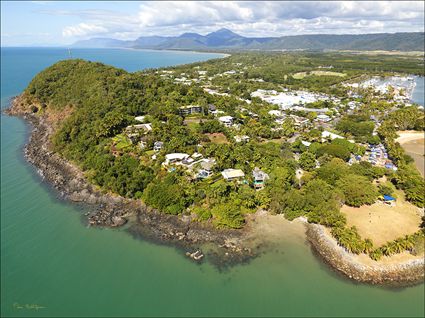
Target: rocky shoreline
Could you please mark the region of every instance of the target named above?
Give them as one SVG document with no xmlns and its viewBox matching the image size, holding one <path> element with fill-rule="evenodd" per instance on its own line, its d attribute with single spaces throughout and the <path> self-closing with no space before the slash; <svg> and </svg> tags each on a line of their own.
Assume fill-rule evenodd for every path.
<svg viewBox="0 0 425 318">
<path fill-rule="evenodd" d="M 219 268 L 223 268 L 233 264 L 240 264 L 248 261 L 261 254 L 264 249 L 264 244 L 258 243 L 258 237 L 254 238 L 248 227 L 241 230 L 222 230 L 214 228 L 211 224 L 200 223 L 190 215 L 177 216 L 165 214 L 146 206 L 139 200 L 126 199 L 118 196 L 102 192 L 86 180 L 81 170 L 50 150 L 49 143 L 49 138 L 53 132 L 53 127 L 46 116 L 36 115 L 31 111 L 35 106 L 25 104 L 21 97 L 17 97 L 12 102 L 6 114 L 24 118 L 32 127 L 30 138 L 24 149 L 25 157 L 37 170 L 44 180 L 55 189 L 63 199 L 87 205 L 89 209 L 87 222 L 92 226 L 119 227 L 127 223 L 131 219 L 126 230 L 135 237 L 161 244 L 174 246 L 197 262 L 206 259 Z M 424 260 L 388 266 L 368 266 L 354 260 L 344 249 L 337 245 L 335 240 L 326 235 L 323 227 L 319 225 L 306 223 L 307 229 L 307 239 L 317 254 L 334 269 L 348 277 L 359 282 L 384 285 L 403 286 L 421 283 L 424 279 Z"/>
<path fill-rule="evenodd" d="M 201 251 L 203 245 L 210 244 L 217 247 L 204 254 L 208 259 L 220 267 L 235 263 L 245 262 L 256 256 L 257 252 L 253 251 L 243 238 L 245 231 L 241 230 L 223 230 L 214 228 L 211 224 L 202 223 L 195 221 L 193 216 L 189 215 L 177 216 L 165 214 L 146 206 L 139 200 L 128 199 L 108 193 L 103 193 L 87 181 L 80 169 L 50 150 L 49 138 L 54 131 L 46 116 L 41 116 L 28 111 L 32 107 L 23 107 L 21 97 L 16 97 L 11 103 L 11 107 L 6 110 L 6 114 L 23 118 L 31 127 L 30 137 L 24 148 L 24 156 L 35 168 L 44 181 L 58 191 L 60 198 L 85 205 L 88 209 L 87 222 L 90 226 L 111 227 L 119 227 L 132 220 L 126 230 L 135 237 L 140 237 L 155 243 L 171 245 L 186 253 L 192 254 Z"/>
<path fill-rule="evenodd" d="M 355 255 L 348 252 L 343 248 L 339 246 L 335 240 L 327 234 L 323 226 L 316 224 L 308 224 L 307 233 L 307 238 L 318 255 L 335 270 L 356 281 L 365 283 L 395 287 L 404 287 L 419 284 L 424 282 L 425 263 L 424 258 L 420 258 L 394 264 L 383 264 L 375 261 L 373 265 L 363 263 L 357 260 Z"/>
</svg>

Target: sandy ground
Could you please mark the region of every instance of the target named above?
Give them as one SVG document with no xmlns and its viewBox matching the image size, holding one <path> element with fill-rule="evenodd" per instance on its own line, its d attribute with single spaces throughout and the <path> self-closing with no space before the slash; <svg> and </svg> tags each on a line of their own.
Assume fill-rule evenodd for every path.
<svg viewBox="0 0 425 318">
<path fill-rule="evenodd" d="M 208 134 L 204 134 L 209 138 L 211 142 L 218 144 L 229 143 L 226 137 L 223 133 L 206 133 Z"/>
<path fill-rule="evenodd" d="M 341 212 L 345 214 L 347 218 L 347 222 L 348 226 L 356 226 L 362 238 L 371 238 L 375 247 L 379 247 L 387 242 L 403 236 L 407 234 L 411 234 L 418 231 L 421 220 L 421 214 L 420 209 L 409 203 L 404 200 L 402 192 L 397 191 L 397 200 L 395 206 L 391 206 L 387 205 L 382 202 L 378 202 L 369 206 L 363 206 L 359 208 L 350 207 L 346 206 L 342 207 Z"/>
<path fill-rule="evenodd" d="M 400 136 L 394 140 L 402 145 L 407 142 L 414 140 L 420 139 L 424 139 L 424 132 L 412 131 L 399 131 L 396 133 Z"/>
<path fill-rule="evenodd" d="M 247 232 L 250 233 L 251 238 L 255 241 L 270 243 L 278 243 L 282 241 L 290 241 L 294 243 L 304 244 L 306 240 L 305 231 L 306 233 L 305 219 L 299 218 L 292 221 L 287 220 L 283 215 L 273 215 L 266 211 L 261 210 L 253 214 L 247 215 L 246 219 L 247 221 Z"/>
<path fill-rule="evenodd" d="M 425 176 L 425 156 L 424 158 L 425 152 L 424 137 L 425 137 L 423 132 L 411 131 L 400 131 L 396 133 L 401 137 L 396 139 L 404 149 L 408 155 L 410 155 L 414 160 L 415 164 L 417 168 L 420 172 L 422 176 Z"/>
</svg>

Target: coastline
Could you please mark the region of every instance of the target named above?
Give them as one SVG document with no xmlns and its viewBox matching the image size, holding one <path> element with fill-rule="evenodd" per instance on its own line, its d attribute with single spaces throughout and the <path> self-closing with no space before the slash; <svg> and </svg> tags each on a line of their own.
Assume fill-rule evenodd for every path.
<svg viewBox="0 0 425 318">
<path fill-rule="evenodd" d="M 424 132 L 410 131 L 400 131 L 396 133 L 400 136 L 394 141 L 401 143 L 400 144 L 402 147 L 409 156 L 413 158 L 416 167 L 423 177 L 425 176 L 425 160 L 424 156 L 425 154 L 424 143 L 425 137 Z"/>
<path fill-rule="evenodd" d="M 402 145 L 406 143 L 414 140 L 423 139 L 425 138 L 425 136 L 423 132 L 413 131 L 399 131 L 396 133 L 400 136 L 395 139 L 395 142 L 399 142 L 401 146 Z"/>
<path fill-rule="evenodd" d="M 174 49 L 148 49 L 129 47 L 97 47 L 99 48 L 93 47 L 95 48 L 89 47 L 73 47 L 70 49 L 107 49 L 128 50 L 140 51 L 153 52 L 167 52 L 182 53 L 203 54 L 219 54 L 223 56 L 217 57 L 218 58 L 225 58 L 231 56 L 231 54 L 229 53 L 225 53 L 218 51 L 198 51 L 194 50 Z M 65 47 L 60 46 L 56 48 L 67 48 Z M 197 62 L 192 62 L 195 63 Z"/>
<path fill-rule="evenodd" d="M 115 195 L 103 193 L 87 181 L 80 169 L 49 149 L 49 138 L 53 132 L 53 128 L 45 117 L 30 113 L 18 96 L 11 103 L 11 107 L 6 110 L 6 114 L 23 118 L 30 127 L 30 136 L 24 148 L 25 159 L 34 166 L 41 178 L 58 191 L 61 198 L 87 205 L 90 211 L 87 215 L 87 223 L 93 226 L 110 227 L 119 227 L 131 220 L 128 232 L 134 236 L 157 243 L 173 246 L 187 253 L 202 251 L 211 263 L 221 268 L 234 264 L 245 263 L 259 255 L 273 240 L 273 234 L 265 239 L 262 231 L 255 228 L 255 223 L 264 221 L 268 214 L 260 211 L 248 218 L 247 226 L 240 230 L 218 229 L 209 224 L 196 221 L 192 215 L 173 216 L 162 213 L 146 206 L 139 200 L 128 199 Z M 352 255 L 344 250 L 326 231 L 324 227 L 314 224 L 308 224 L 305 219 L 299 219 L 307 229 L 305 235 L 312 248 L 329 266 L 353 280 L 364 283 L 384 285 L 404 286 L 424 282 L 424 262 L 418 261 L 398 264 L 386 267 L 365 265 L 353 259 Z M 204 249 L 206 245 L 213 245 L 213 249 Z M 270 227 L 263 227 L 265 231 Z"/>
<path fill-rule="evenodd" d="M 324 226 L 316 224 L 308 224 L 307 237 L 313 248 L 323 260 L 338 272 L 356 281 L 370 284 L 387 286 L 392 287 L 405 287 L 424 283 L 425 260 L 423 256 L 419 256 L 411 260 L 398 262 L 384 261 L 375 262 L 368 258 L 361 258 L 365 255 L 357 255 L 349 253 L 336 242 Z"/>
<path fill-rule="evenodd" d="M 189 215 L 177 216 L 165 214 L 143 204 L 140 200 L 128 199 L 112 194 L 104 193 L 88 182 L 79 168 L 61 157 L 49 149 L 49 138 L 53 131 L 52 127 L 44 116 L 39 116 L 23 110 L 19 97 L 12 100 L 11 107 L 4 111 L 8 115 L 23 118 L 29 126 L 29 138 L 24 147 L 24 157 L 36 170 L 43 180 L 56 191 L 61 199 L 84 205 L 90 211 L 86 213 L 88 226 L 111 227 L 120 227 L 129 222 L 128 232 L 134 236 L 139 237 L 155 243 L 173 246 L 184 252 L 192 252 L 201 249 L 202 245 L 213 243 L 217 247 L 211 260 L 218 266 L 226 266 L 233 263 L 244 262 L 258 255 L 256 251 L 245 245 L 242 239 L 245 232 L 231 229 L 218 229 L 209 224 L 195 221 L 193 216 Z"/>
</svg>

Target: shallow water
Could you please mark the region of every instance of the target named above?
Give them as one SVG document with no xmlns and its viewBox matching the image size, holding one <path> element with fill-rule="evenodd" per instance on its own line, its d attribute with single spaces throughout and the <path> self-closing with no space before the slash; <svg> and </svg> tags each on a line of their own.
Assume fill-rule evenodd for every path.
<svg viewBox="0 0 425 318">
<path fill-rule="evenodd" d="M 1 316 L 202 316 L 424 316 L 424 285 L 394 290 L 356 284 L 331 271 L 315 257 L 302 236 L 286 232 L 271 251 L 245 265 L 221 272 L 207 263 L 196 265 L 173 248 L 154 245 L 134 238 L 122 230 L 86 228 L 82 220 L 82 209 L 57 199 L 56 193 L 43 183 L 32 167 L 23 160 L 22 148 L 28 137 L 28 127 L 21 119 L 1 115 Z M 6 107 L 9 97 L 20 93 L 37 72 L 67 55 L 66 49 L 2 49 L 1 107 Z M 153 52 L 97 49 L 93 50 L 72 50 L 74 56 L 102 61 L 133 71 L 139 69 L 201 60 L 214 56 L 195 53 Z M 46 307 L 39 309 L 23 308 L 27 303 Z"/>
</svg>

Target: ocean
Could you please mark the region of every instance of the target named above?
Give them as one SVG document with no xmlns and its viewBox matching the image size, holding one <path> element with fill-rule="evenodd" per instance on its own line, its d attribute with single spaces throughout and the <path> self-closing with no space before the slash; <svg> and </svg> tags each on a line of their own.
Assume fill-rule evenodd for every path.
<svg viewBox="0 0 425 318">
<path fill-rule="evenodd" d="M 425 83 L 425 77 L 416 76 L 415 79 L 416 86 L 415 87 L 413 91 L 412 97 L 412 101 L 420 105 L 425 106 L 425 87 L 424 89 Z"/>
<path fill-rule="evenodd" d="M 354 283 L 331 270 L 314 255 L 302 235 L 287 235 L 286 239 L 277 242 L 270 251 L 246 264 L 220 271 L 206 262 L 200 265 L 193 263 L 182 252 L 170 247 L 157 245 L 134 238 L 123 229 L 109 229 L 87 228 L 83 221 L 85 209 L 59 199 L 56 192 L 44 183 L 33 167 L 24 161 L 22 149 L 28 138 L 29 128 L 23 120 L 1 114 L 1 316 L 56 316 L 290 316 L 424 316 L 424 285 L 399 289 L 391 289 Z M 68 51 L 60 48 L 1 48 L 1 108 L 8 107 L 9 98 L 20 93 L 36 73 L 55 62 L 68 57 Z M 165 52 L 105 49 L 73 49 L 72 57 L 99 61 L 133 71 L 155 67 L 194 62 L 219 57 L 215 54 L 183 52 Z"/>
</svg>

